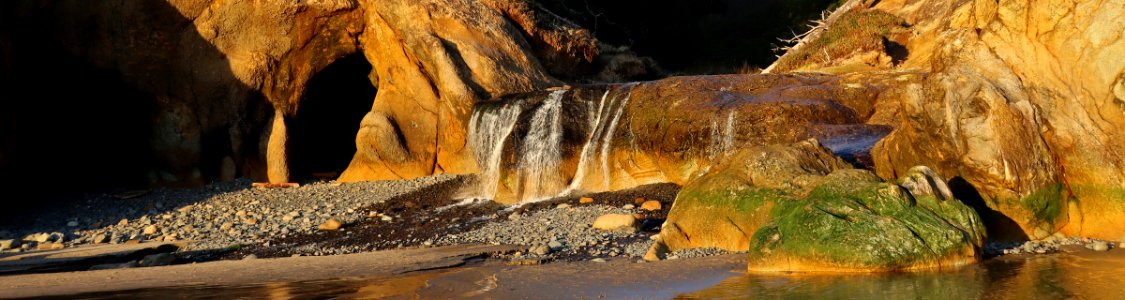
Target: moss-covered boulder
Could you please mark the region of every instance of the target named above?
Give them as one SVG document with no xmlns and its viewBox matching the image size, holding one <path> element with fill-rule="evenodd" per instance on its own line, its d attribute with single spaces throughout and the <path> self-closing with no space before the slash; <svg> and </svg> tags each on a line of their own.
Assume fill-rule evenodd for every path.
<svg viewBox="0 0 1125 300">
<path fill-rule="evenodd" d="M 693 180 L 683 187 L 670 211 L 661 233 L 662 240 L 673 250 L 679 249 L 711 247 L 735 251 L 748 250 L 751 236 L 757 228 L 770 221 L 770 213 L 778 203 L 795 200 L 808 188 L 833 171 L 850 167 L 846 163 L 821 146 L 816 140 L 808 140 L 791 145 L 775 145 L 750 147 L 740 151 L 711 169 L 703 176 Z"/>
<path fill-rule="evenodd" d="M 944 180 L 928 167 L 914 167 L 898 183 L 886 182 L 869 171 L 851 168 L 812 140 L 788 146 L 766 146 L 745 149 L 732 159 L 684 187 L 677 199 L 663 228 L 662 240 L 671 250 L 699 247 L 711 247 L 750 251 L 749 270 L 754 271 L 849 271 L 862 272 L 903 270 L 957 266 L 977 261 L 985 238 L 983 223 L 974 210 L 953 197 Z"/>
</svg>

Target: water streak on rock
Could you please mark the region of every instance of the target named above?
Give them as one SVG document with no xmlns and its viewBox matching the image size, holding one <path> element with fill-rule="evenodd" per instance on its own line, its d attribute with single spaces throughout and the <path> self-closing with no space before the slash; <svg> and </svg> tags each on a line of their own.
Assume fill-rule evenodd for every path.
<svg viewBox="0 0 1125 300">
<path fill-rule="evenodd" d="M 506 102 L 491 106 L 478 106 L 473 113 L 470 121 L 469 132 L 470 143 L 480 172 L 479 188 L 474 197 L 481 199 L 493 199 L 496 194 L 501 174 L 501 160 L 504 144 L 514 128 L 522 109 L 518 102 Z"/>
<path fill-rule="evenodd" d="M 530 121 L 530 128 L 520 148 L 519 176 L 520 188 L 519 196 L 522 201 L 533 201 L 557 195 L 562 189 L 562 183 L 558 171 L 562 160 L 561 147 L 563 133 L 561 121 L 562 105 L 562 97 L 568 90 L 560 90 L 551 93 L 535 112 Z"/>
<path fill-rule="evenodd" d="M 597 125 L 607 116 L 602 115 L 607 112 L 605 105 L 607 99 L 613 89 L 607 89 L 596 106 L 596 111 L 593 105 L 589 105 L 589 116 L 588 124 L 591 129 L 586 141 L 582 148 L 575 176 L 562 194 L 569 194 L 576 190 L 582 183 L 585 178 L 585 174 L 587 171 L 589 162 L 596 148 L 593 142 L 600 137 L 601 130 L 603 132 L 603 127 Z"/>
</svg>

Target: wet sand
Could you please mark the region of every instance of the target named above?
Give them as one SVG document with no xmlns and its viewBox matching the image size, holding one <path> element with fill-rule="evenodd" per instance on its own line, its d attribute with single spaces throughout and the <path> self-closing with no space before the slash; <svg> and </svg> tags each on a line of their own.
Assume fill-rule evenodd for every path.
<svg viewBox="0 0 1125 300">
<path fill-rule="evenodd" d="M 214 296 L 235 297 L 240 295 L 261 297 L 282 294 L 358 297 L 419 295 L 423 298 L 484 296 L 500 298 L 618 298 L 641 295 L 663 298 L 713 285 L 732 275 L 746 264 L 743 254 L 645 263 L 637 263 L 623 258 L 603 263 L 589 261 L 556 263 L 532 266 L 508 266 L 501 260 L 485 258 L 495 254 L 516 251 L 518 247 L 477 245 L 391 250 L 357 254 L 316 257 L 292 257 L 212 262 L 158 267 L 6 276 L 0 277 L 0 298 L 11 298 L 72 295 L 133 297 L 167 295 L 205 296 L 208 291 L 222 290 Z"/>
</svg>

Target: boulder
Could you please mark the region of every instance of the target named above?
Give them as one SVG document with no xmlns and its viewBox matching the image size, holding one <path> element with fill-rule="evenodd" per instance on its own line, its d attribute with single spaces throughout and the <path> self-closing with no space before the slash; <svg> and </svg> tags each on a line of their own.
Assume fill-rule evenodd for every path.
<svg viewBox="0 0 1125 300">
<path fill-rule="evenodd" d="M 910 55 L 898 68 L 929 72 L 928 78 L 917 85 L 903 87 L 904 96 L 893 99 L 880 121 L 896 128 L 872 150 L 877 174 L 888 179 L 899 176 L 915 165 L 927 165 L 954 181 L 954 194 L 963 199 L 972 199 L 985 216 L 993 237 L 1009 240 L 1040 239 L 1056 233 L 1111 239 L 1125 238 L 1125 226 L 1119 226 L 1125 215 L 1125 136 L 1116 133 L 1125 125 L 1125 69 L 1125 42 L 1125 23 L 1117 21 L 1125 17 L 1121 4 L 1086 0 L 1075 1 L 1005 2 L 978 0 L 952 3 L 934 0 L 908 5 L 900 1 L 880 2 L 872 8 L 900 16 L 916 35 L 903 44 Z M 929 7 L 924 14 L 915 7 Z"/>
<path fill-rule="evenodd" d="M 958 266 L 977 261 L 985 239 L 983 223 L 973 209 L 943 192 L 944 180 L 926 167 L 915 168 L 897 184 L 885 182 L 869 171 L 852 168 L 811 139 L 788 146 L 766 146 L 747 148 L 683 188 L 662 229 L 661 238 L 670 250 L 711 247 L 750 252 L 749 269 L 753 271 L 887 271 Z"/>
</svg>

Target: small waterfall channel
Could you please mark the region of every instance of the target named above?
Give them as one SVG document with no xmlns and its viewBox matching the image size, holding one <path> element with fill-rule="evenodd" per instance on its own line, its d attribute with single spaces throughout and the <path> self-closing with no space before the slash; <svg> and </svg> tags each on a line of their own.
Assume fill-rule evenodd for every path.
<svg viewBox="0 0 1125 300">
<path fill-rule="evenodd" d="M 469 126 L 469 143 L 479 167 L 479 185 L 472 198 L 479 199 L 495 199 L 503 190 L 513 193 L 518 203 L 528 203 L 573 193 L 581 188 L 588 177 L 596 179 L 595 187 L 606 190 L 610 187 L 610 147 L 627 106 L 632 84 L 608 88 L 598 98 L 581 99 L 579 93 L 568 89 L 553 91 L 546 95 L 538 94 L 479 104 L 474 109 Z M 577 164 L 571 161 L 572 174 L 562 170 L 566 160 L 577 156 Z M 575 139 L 569 142 L 564 140 L 568 133 Z M 577 124 L 565 124 L 569 121 Z"/>
</svg>

